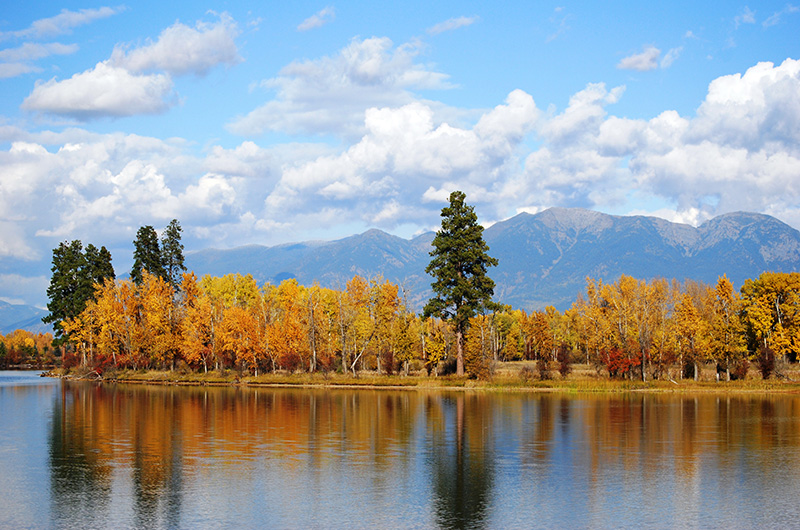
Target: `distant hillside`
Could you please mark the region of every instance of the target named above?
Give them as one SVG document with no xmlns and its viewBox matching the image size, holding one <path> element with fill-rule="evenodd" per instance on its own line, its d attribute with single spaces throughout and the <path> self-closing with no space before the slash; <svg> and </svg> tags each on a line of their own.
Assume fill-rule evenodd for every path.
<svg viewBox="0 0 800 530">
<path fill-rule="evenodd" d="M 772 217 L 753 213 L 731 213 L 714 218 L 697 228 L 652 217 L 636 216 L 615 216 L 579 209 L 552 208 L 537 214 L 521 214 L 489 227 L 484 234 L 492 256 L 499 260 L 499 266 L 489 271 L 496 283 L 495 300 L 528 310 L 552 305 L 565 310 L 584 289 L 586 276 L 613 281 L 623 274 L 648 279 L 659 277 L 698 280 L 713 284 L 721 274 L 727 274 L 738 289 L 746 278 L 754 278 L 766 270 L 786 272 L 800 270 L 800 232 Z M 186 266 L 201 276 L 205 274 L 220 275 L 235 272 L 252 274 L 259 283 L 294 278 L 305 285 L 316 282 L 329 287 L 341 287 L 356 274 L 369 278 L 380 275 L 405 287 L 412 307 L 419 310 L 430 295 L 430 279 L 425 273 L 433 233 L 428 233 L 409 240 L 390 235 L 378 230 L 370 230 L 362 234 L 330 242 L 312 242 L 270 247 L 254 245 L 227 250 L 210 249 L 187 253 Z"/>
<path fill-rule="evenodd" d="M 52 333 L 52 327 L 43 323 L 41 320 L 48 312 L 32 306 L 24 305 L 10 304 L 6 302 L 0 301 L 0 334 L 7 334 L 19 329 L 24 329 L 36 333 L 44 333 L 48 332 Z"/>
</svg>

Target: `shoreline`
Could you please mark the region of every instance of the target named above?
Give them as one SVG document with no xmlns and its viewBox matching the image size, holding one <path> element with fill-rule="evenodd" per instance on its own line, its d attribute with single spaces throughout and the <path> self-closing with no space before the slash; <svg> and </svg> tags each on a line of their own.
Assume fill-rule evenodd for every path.
<svg viewBox="0 0 800 530">
<path fill-rule="evenodd" d="M 684 380 L 680 382 L 665 380 L 647 381 L 615 380 L 604 378 L 559 379 L 523 381 L 519 377 L 497 376 L 490 380 L 480 380 L 447 376 L 432 377 L 416 375 L 380 375 L 373 373 L 364 373 L 357 377 L 339 374 L 279 374 L 271 373 L 258 376 L 240 376 L 231 372 L 217 372 L 181 374 L 168 371 L 141 371 L 127 370 L 104 376 L 95 372 L 80 373 L 54 369 L 40 374 L 44 377 L 51 377 L 74 381 L 84 381 L 109 384 L 135 384 L 169 386 L 197 386 L 252 388 L 276 388 L 366 390 L 412 390 L 553 393 L 649 393 L 672 394 L 703 393 L 734 394 L 800 394 L 800 382 L 793 381 L 750 379 L 742 381 L 721 382 Z"/>
</svg>

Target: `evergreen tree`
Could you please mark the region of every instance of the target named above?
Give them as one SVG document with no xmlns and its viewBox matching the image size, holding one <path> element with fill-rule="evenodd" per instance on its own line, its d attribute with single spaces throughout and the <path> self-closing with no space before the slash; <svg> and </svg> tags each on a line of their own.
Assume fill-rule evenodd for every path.
<svg viewBox="0 0 800 530">
<path fill-rule="evenodd" d="M 182 272 L 186 271 L 183 252 L 184 247 L 181 241 L 181 235 L 182 229 L 180 224 L 177 219 L 173 219 L 166 228 L 161 240 L 161 258 L 166 280 L 176 291 L 179 288 Z"/>
<path fill-rule="evenodd" d="M 102 284 L 108 278 L 115 279 L 115 272 L 112 263 L 112 257 L 110 252 L 103 246 L 98 250 L 93 244 L 88 244 L 85 250 L 85 255 L 89 278 L 93 284 Z"/>
<path fill-rule="evenodd" d="M 425 271 L 434 277 L 432 287 L 435 296 L 429 300 L 424 309 L 424 317 L 436 316 L 453 322 L 455 328 L 457 353 L 457 375 L 464 375 L 464 358 L 463 351 L 464 333 L 469 324 L 469 319 L 482 309 L 494 309 L 498 306 L 492 301 L 494 282 L 487 274 L 487 267 L 497 265 L 497 260 L 488 255 L 489 248 L 483 239 L 483 227 L 479 224 L 473 207 L 465 204 L 465 194 L 460 191 L 453 191 L 449 197 L 450 205 L 441 210 L 442 224 L 433 241 L 432 259 Z"/>
<path fill-rule="evenodd" d="M 131 273 L 131 279 L 135 284 L 140 285 L 143 280 L 143 271 L 146 270 L 150 273 L 167 280 L 162 262 L 158 236 L 155 230 L 152 226 L 148 225 L 139 228 L 134 244 L 134 261 Z"/>
<path fill-rule="evenodd" d="M 55 337 L 54 343 L 59 344 L 65 342 L 67 338 L 60 324 L 67 318 L 73 318 L 82 312 L 92 295 L 92 280 L 87 274 L 86 258 L 80 240 L 75 240 L 70 243 L 63 242 L 53 250 L 51 282 L 47 290 L 49 300 L 47 307 L 50 313 L 41 320 L 45 323 L 53 324 Z"/>
</svg>

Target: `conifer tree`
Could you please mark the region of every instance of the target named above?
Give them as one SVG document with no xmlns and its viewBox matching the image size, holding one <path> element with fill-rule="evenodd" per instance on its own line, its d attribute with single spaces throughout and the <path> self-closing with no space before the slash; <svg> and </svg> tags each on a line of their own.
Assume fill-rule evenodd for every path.
<svg viewBox="0 0 800 530">
<path fill-rule="evenodd" d="M 429 300 L 424 309 L 424 317 L 436 316 L 453 322 L 456 336 L 457 364 L 457 375 L 464 375 L 464 361 L 463 350 L 464 334 L 469 324 L 469 319 L 483 309 L 494 309 L 498 306 L 492 301 L 494 282 L 487 274 L 488 267 L 497 265 L 497 260 L 488 255 L 489 248 L 483 239 L 483 227 L 478 223 L 474 208 L 465 203 L 465 194 L 460 191 L 453 191 L 449 198 L 450 205 L 442 209 L 441 215 L 442 219 L 441 228 L 437 233 L 432 243 L 434 248 L 430 253 L 432 259 L 426 269 L 427 273 L 433 276 L 432 288 L 435 296 Z"/>
<path fill-rule="evenodd" d="M 143 279 L 143 271 L 145 270 L 154 275 L 166 279 L 166 275 L 162 262 L 158 236 L 155 230 L 152 226 L 149 225 L 139 228 L 134 244 L 134 261 L 131 273 L 131 278 L 134 283 L 138 285 L 142 283 Z"/>
<path fill-rule="evenodd" d="M 67 338 L 61 325 L 64 320 L 74 318 L 84 310 L 88 301 L 94 299 L 94 285 L 114 276 L 110 253 L 104 246 L 99 250 L 90 243 L 84 251 L 80 240 L 75 240 L 70 243 L 63 242 L 53 250 L 51 282 L 47 290 L 49 300 L 47 307 L 50 313 L 41 320 L 54 326 L 56 345 L 65 342 Z"/>
<path fill-rule="evenodd" d="M 183 245 L 181 242 L 181 235 L 182 229 L 180 224 L 177 219 L 173 219 L 166 228 L 161 240 L 161 259 L 166 281 L 176 290 L 179 288 L 182 280 L 182 273 L 187 270 L 184 264 Z"/>
</svg>

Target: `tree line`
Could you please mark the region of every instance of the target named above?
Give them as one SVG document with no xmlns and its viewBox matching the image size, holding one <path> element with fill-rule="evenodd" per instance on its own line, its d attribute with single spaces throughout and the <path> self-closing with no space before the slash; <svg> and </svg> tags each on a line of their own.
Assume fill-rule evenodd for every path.
<svg viewBox="0 0 800 530">
<path fill-rule="evenodd" d="M 754 362 L 764 378 L 771 376 L 780 360 L 796 360 L 800 337 L 800 273 L 765 273 L 736 290 L 725 275 L 713 286 L 693 281 L 643 280 L 624 275 L 612 283 L 587 277 L 586 289 L 563 314 L 552 307 L 528 313 L 492 302 L 494 283 L 486 271 L 498 262 L 489 256 L 476 215 L 462 192 L 454 192 L 442 213 L 442 227 L 434 238 L 428 272 L 432 277 L 434 295 L 419 316 L 409 309 L 402 288 L 381 278 L 366 279 L 356 275 L 340 289 L 301 285 L 295 280 L 259 286 L 251 275 L 202 276 L 184 272 L 179 223 L 173 219 L 160 241 L 151 226 L 138 231 L 130 281 L 98 275 L 88 247 L 83 260 L 86 277 L 98 278 L 88 296 L 85 287 L 70 311 L 53 312 L 62 306 L 54 302 L 50 318 L 57 322 L 56 334 L 73 346 L 64 363 L 89 365 L 101 370 L 107 367 L 213 369 L 236 369 L 256 375 L 267 371 L 286 370 L 396 373 L 415 369 L 488 378 L 496 361 L 534 360 L 539 377 L 567 376 L 574 362 L 587 363 L 612 377 L 650 379 L 698 378 L 700 367 L 712 362 L 720 379 L 744 378 Z M 55 249 L 52 287 L 61 276 L 60 258 L 69 250 L 79 255 L 80 243 Z"/>
</svg>

